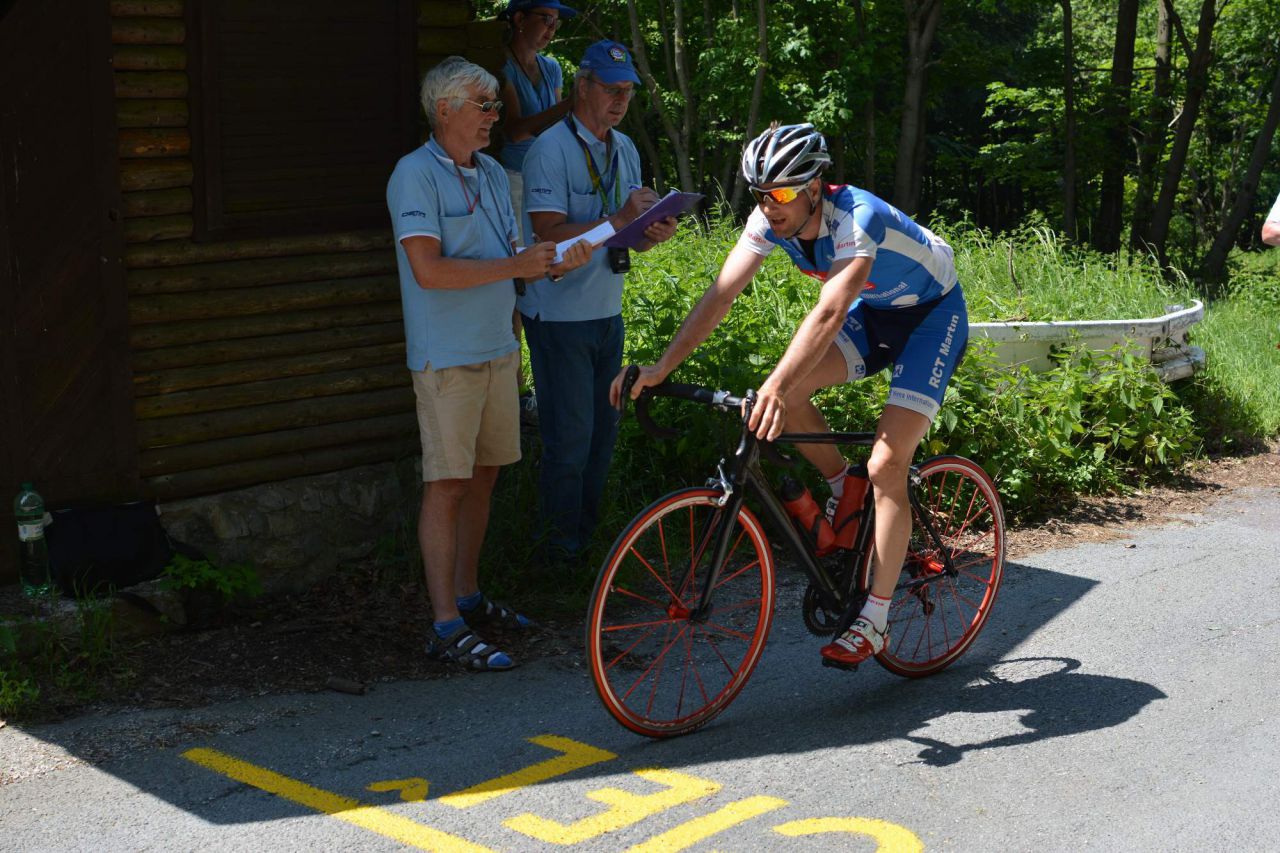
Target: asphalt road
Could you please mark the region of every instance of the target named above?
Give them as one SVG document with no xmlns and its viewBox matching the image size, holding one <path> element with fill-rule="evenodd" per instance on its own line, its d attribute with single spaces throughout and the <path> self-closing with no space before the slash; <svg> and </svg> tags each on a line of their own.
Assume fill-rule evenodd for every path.
<svg viewBox="0 0 1280 853">
<path fill-rule="evenodd" d="M 694 736 L 654 743 L 620 729 L 601 709 L 579 661 L 549 658 L 507 674 L 381 685 L 367 696 L 320 694 L 262 697 L 190 711 L 122 712 L 47 726 L 0 730 L 0 850 L 391 850 L 406 846 L 445 851 L 640 850 L 1057 850 L 1273 850 L 1280 847 L 1280 813 L 1273 807 L 1280 761 L 1271 724 L 1280 709 L 1280 580 L 1274 566 L 1280 540 L 1280 490 L 1239 490 L 1182 522 L 1134 531 L 1131 538 L 1046 552 L 1011 563 L 993 619 L 965 659 L 935 678 L 909 683 L 871 665 L 852 675 L 819 667 L 817 645 L 799 623 L 797 584 L 785 583 L 771 642 L 752 681 L 727 713 Z"/>
</svg>

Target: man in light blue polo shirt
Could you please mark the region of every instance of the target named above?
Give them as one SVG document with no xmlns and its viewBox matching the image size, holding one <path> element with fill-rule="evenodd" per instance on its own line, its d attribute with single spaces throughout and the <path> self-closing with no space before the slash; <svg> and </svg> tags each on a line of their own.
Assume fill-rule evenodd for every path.
<svg viewBox="0 0 1280 853">
<path fill-rule="evenodd" d="M 422 83 L 421 102 L 434 132 L 427 143 L 400 160 L 388 183 L 387 200 L 395 235 L 409 367 L 412 372 L 423 453 L 424 490 L 418 533 L 435 625 L 427 654 L 477 672 L 510 669 L 515 662 L 476 631 L 529 625 L 527 619 L 482 595 L 478 585 L 479 555 L 488 521 L 490 495 L 501 466 L 520 459 L 517 372 L 520 354 L 516 336 L 515 280 L 560 274 L 583 264 L 591 252 L 584 242 L 570 248 L 561 264 L 554 266 L 555 246 L 546 242 L 516 253 L 516 229 L 505 173 L 498 163 L 481 152 L 499 115 L 496 78 L 460 57 L 450 57 L 428 72 Z"/>
<path fill-rule="evenodd" d="M 624 259 L 604 248 L 597 250 L 587 264 L 557 282 L 537 281 L 519 301 L 537 394 L 539 423 L 543 446 L 539 488 L 548 562 L 568 562 L 585 547 L 595 526 L 617 430 L 617 418 L 608 397 L 610 383 L 622 364 L 623 332 L 621 309 Z M 658 201 L 653 189 L 643 188 L 638 154 L 631 140 L 614 129 L 625 115 L 639 80 L 626 47 L 613 41 L 600 41 L 587 48 L 574 81 L 575 93 L 572 112 L 538 136 L 524 159 L 525 206 L 538 239 L 560 242 L 587 231 L 607 220 L 619 230 Z M 648 227 L 641 252 L 673 236 L 677 224 L 670 217 Z"/>
</svg>

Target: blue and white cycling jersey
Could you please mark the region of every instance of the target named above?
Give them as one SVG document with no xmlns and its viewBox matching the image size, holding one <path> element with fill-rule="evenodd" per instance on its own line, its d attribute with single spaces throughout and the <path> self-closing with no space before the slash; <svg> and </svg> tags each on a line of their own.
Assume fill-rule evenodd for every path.
<svg viewBox="0 0 1280 853">
<path fill-rule="evenodd" d="M 962 289 L 958 286 L 953 251 L 945 242 L 876 196 L 854 186 L 826 186 L 819 230 L 811 260 L 798 241 L 776 236 L 758 206 L 749 219 L 738 244 L 764 257 L 780 245 L 800 270 L 824 282 L 836 261 L 861 257 L 873 258 L 868 284 L 851 306 L 833 344 L 845 358 L 848 382 L 863 379 L 893 364 L 887 403 L 920 413 L 930 419 L 936 416 L 949 381 L 968 343 L 967 310 Z"/>
<path fill-rule="evenodd" d="M 770 254 L 775 246 L 781 246 L 800 270 L 824 282 L 835 261 L 869 256 L 873 262 L 867 285 L 860 298 L 870 307 L 884 309 L 900 308 L 935 301 L 950 291 L 957 283 L 953 251 L 944 241 L 883 200 L 864 190 L 850 185 L 829 185 L 824 190 L 819 235 L 813 246 L 814 260 L 810 260 L 797 240 L 783 238 L 772 231 L 766 218 L 758 207 L 752 212 L 738 243 L 763 256 Z"/>
</svg>

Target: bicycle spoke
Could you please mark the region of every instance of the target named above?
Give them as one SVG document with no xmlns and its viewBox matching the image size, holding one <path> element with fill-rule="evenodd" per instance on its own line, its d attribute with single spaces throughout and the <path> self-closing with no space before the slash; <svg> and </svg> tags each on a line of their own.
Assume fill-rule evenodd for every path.
<svg viewBox="0 0 1280 853">
<path fill-rule="evenodd" d="M 756 560 L 727 577 L 721 579 L 719 583 L 716 584 L 715 588 L 717 589 L 748 571 L 760 565 L 760 560 Z"/>
<path fill-rule="evenodd" d="M 632 546 L 630 552 L 635 556 L 654 578 L 671 596 L 674 601 L 682 607 L 685 606 L 683 601 L 677 593 L 666 583 L 663 580 L 644 557 Z"/>
<path fill-rule="evenodd" d="M 615 586 L 614 591 L 624 596 L 643 602 L 652 606 L 661 611 L 666 612 L 667 606 L 653 599 L 641 595 L 625 587 Z"/>
<path fill-rule="evenodd" d="M 623 658 L 630 654 L 638 645 L 656 632 L 656 625 L 655 628 L 648 631 L 643 634 L 626 649 L 621 652 L 605 665 L 605 670 L 611 669 Z"/>
<path fill-rule="evenodd" d="M 655 627 L 670 623 L 672 620 L 669 618 L 654 621 L 623 624 L 615 624 L 606 626 L 601 629 L 602 633 L 612 633 L 622 631 L 633 630 L 637 628 L 650 627 Z"/>
</svg>

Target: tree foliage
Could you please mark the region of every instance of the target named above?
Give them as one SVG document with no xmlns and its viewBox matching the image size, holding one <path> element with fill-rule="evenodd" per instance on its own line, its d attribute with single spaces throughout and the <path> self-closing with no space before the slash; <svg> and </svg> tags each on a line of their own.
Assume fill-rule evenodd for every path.
<svg viewBox="0 0 1280 853">
<path fill-rule="evenodd" d="M 1034 213 L 1073 232 L 1066 235 L 1112 252 L 1131 245 L 1195 274 L 1217 238 L 1244 248 L 1255 246 L 1261 218 L 1280 189 L 1280 152 L 1267 119 L 1280 51 L 1280 5 L 1271 0 L 1138 0 L 1131 59 L 1127 51 L 1129 36 L 1116 27 L 1135 0 L 935 0 L 603 0 L 579 4 L 582 14 L 563 28 L 550 49 L 571 72 L 585 45 L 607 36 L 641 48 L 647 74 L 623 129 L 639 141 L 647 172 L 660 184 L 698 190 L 744 214 L 745 196 L 735 185 L 738 153 L 749 134 L 772 122 L 811 121 L 827 134 L 834 160 L 832 179 L 857 183 L 928 219 L 965 219 L 998 231 L 1016 227 Z M 912 36 L 936 13 L 935 31 L 925 42 Z M 1064 24 L 1070 10 L 1071 64 L 1067 67 Z M 1256 150 L 1266 154 L 1257 174 L 1247 173 Z M 912 74 L 923 74 L 918 102 L 913 102 Z M 506 4 L 478 3 L 482 15 Z M 1133 67 L 1112 69 L 1116 56 Z M 924 52 L 913 65 L 912 45 Z"/>
</svg>

